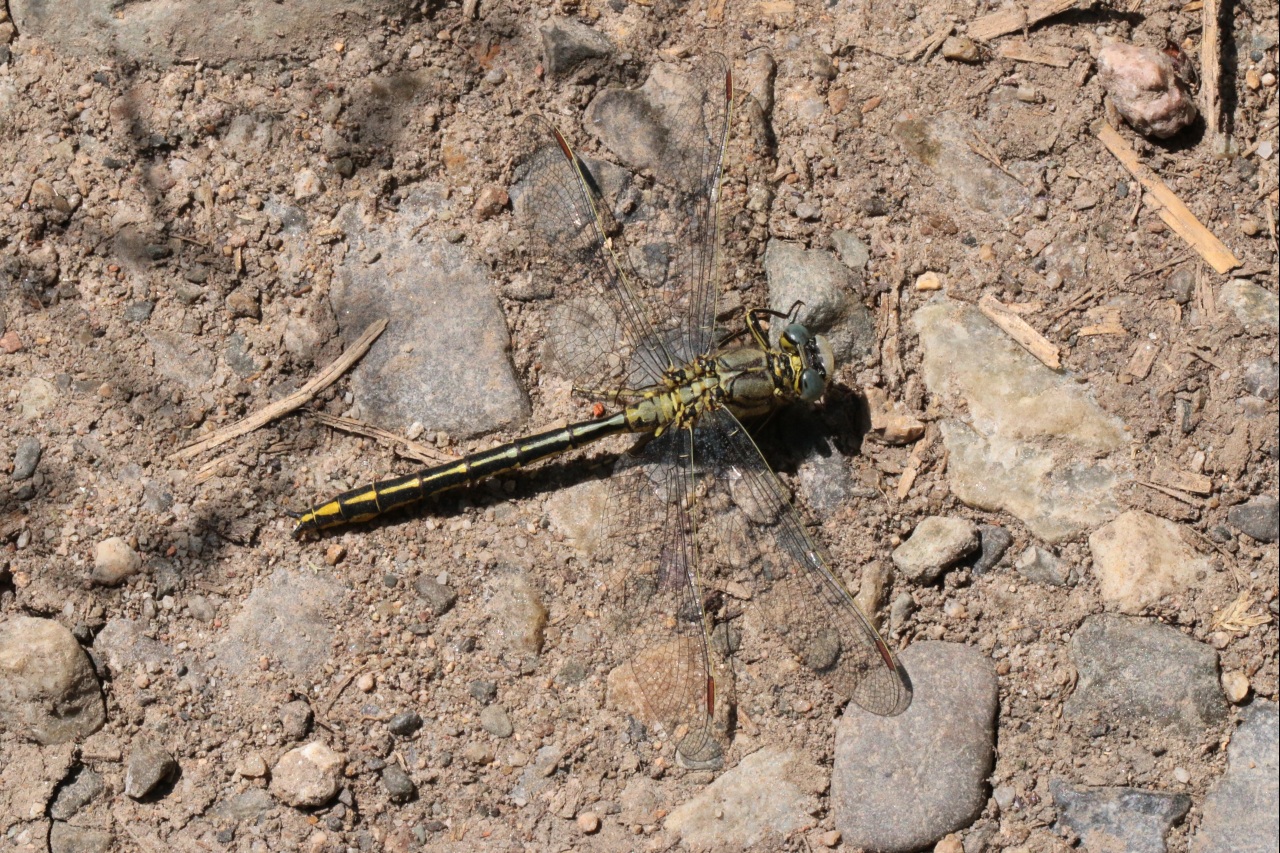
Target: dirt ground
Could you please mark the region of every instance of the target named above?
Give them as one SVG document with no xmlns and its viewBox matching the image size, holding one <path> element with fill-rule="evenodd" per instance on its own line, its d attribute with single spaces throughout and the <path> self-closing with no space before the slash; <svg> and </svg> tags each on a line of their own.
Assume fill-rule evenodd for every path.
<svg viewBox="0 0 1280 853">
<path fill-rule="evenodd" d="M 1133 434 L 1132 469 L 1151 482 L 1173 467 L 1209 476 L 1209 494 L 1132 486 L 1126 504 L 1184 524 L 1230 579 L 1229 594 L 1186 592 L 1145 611 L 1218 649 L 1222 671 L 1245 674 L 1253 697 L 1277 699 L 1277 546 L 1231 532 L 1228 508 L 1276 489 L 1276 401 L 1241 388 L 1246 364 L 1277 360 L 1276 332 L 1253 334 L 1214 297 L 1235 276 L 1276 293 L 1276 4 L 1255 0 L 1228 6 L 1222 104 L 1231 157 L 1203 121 L 1164 143 L 1120 129 L 1141 158 L 1237 256 L 1235 273 L 1217 274 L 1143 202 L 1140 185 L 1094 137 L 1107 112 L 1092 57 L 1105 39 L 1181 44 L 1199 62 L 1201 4 L 1100 5 L 1064 12 L 1025 30 L 1032 45 L 1068 52 L 1066 68 L 1004 57 L 993 39 L 973 63 L 944 58 L 931 36 L 994 11 L 983 3 L 571 3 L 427 4 L 410 15 L 339 18 L 275 58 L 210 63 L 71 54 L 20 31 L 0 72 L 0 458 L 10 465 L 25 438 L 41 442 L 39 468 L 0 497 L 0 617 L 38 615 L 61 621 L 91 650 L 106 625 L 126 619 L 139 633 L 96 655 L 109 721 L 83 748 L 115 779 L 140 734 L 163 741 L 183 771 L 171 793 L 149 805 L 117 798 L 98 815 L 122 849 L 410 849 L 456 844 L 477 849 L 647 849 L 678 844 L 659 819 L 715 777 L 674 767 L 670 745 L 644 738 L 605 697 L 606 673 L 593 664 L 601 590 L 563 521 L 588 494 L 601 455 L 511 476 L 383 521 L 297 542 L 286 514 L 358 483 L 416 468 L 389 443 L 330 428 L 315 415 L 367 415 L 346 376 L 295 411 L 190 459 L 174 452 L 299 390 L 355 338 L 330 299 L 343 260 L 360 252 L 334 223 L 342 207 L 356 203 L 373 224 L 422 186 L 441 188 L 446 202 L 422 233 L 465 249 L 491 277 L 530 414 L 477 432 L 373 422 L 447 457 L 590 414 L 540 362 L 549 306 L 574 290 L 556 281 L 552 300 L 523 291 L 519 236 L 504 198 L 520 117 L 552 115 L 590 155 L 611 159 L 580 126 L 584 108 L 601 89 L 642 84 L 653 65 L 724 53 L 748 95 L 776 68 L 771 109 L 738 111 L 727 160 L 725 260 L 742 304 L 768 300 L 761 259 L 770 238 L 830 249 L 832 231 L 849 231 L 871 247 L 860 298 L 876 323 L 875 353 L 836 374 L 837 391 L 814 419 L 852 476 L 836 507 L 812 512 L 786 428 L 772 429 L 763 444 L 852 589 L 930 514 L 1008 527 L 1015 541 L 1000 568 L 981 576 L 959 569 L 930 584 L 893 581 L 915 608 L 885 628 L 894 649 L 928 638 L 976 645 L 997 660 L 1001 696 L 993 786 L 1015 791 L 1019 807 L 984 811 L 988 850 L 1033 846 L 1056 816 L 1035 770 L 1067 767 L 1076 781 L 1189 792 L 1195 805 L 1169 836 L 1169 850 L 1187 850 L 1206 790 L 1223 773 L 1231 723 L 1153 756 L 1136 733 L 1091 737 L 1062 721 L 1070 631 L 1103 607 L 1082 534 L 1057 549 L 1082 572 L 1073 591 L 1023 583 L 1014 595 L 1012 558 L 1037 541 L 1015 517 L 971 509 L 951 493 L 941 441 L 913 460 L 911 447 L 871 446 L 857 434 L 862 388 L 877 385 L 928 425 L 943 416 L 917 379 L 919 343 L 907 317 L 933 293 L 917 290 L 919 276 L 935 271 L 959 300 L 994 294 L 1062 350 L 1065 367 Z M 828 764 L 839 707 L 817 678 L 774 664 L 787 655 L 747 624 L 738 693 L 748 743 L 793 749 Z M 269 782 L 254 768 L 293 746 L 281 717 L 300 699 L 311 705 L 315 729 L 347 757 L 345 800 L 314 813 L 284 808 L 227 840 L 222 802 Z M 967 205 L 901 141 L 901 122 L 951 112 L 975 123 L 975 147 L 1044 206 L 1002 222 Z M 613 44 L 609 56 L 552 74 L 538 30 L 555 16 L 587 23 Z M 141 570 L 116 586 L 90 580 L 97 546 L 114 536 L 141 557 Z M 51 755 L 0 732 L 8 772 L 56 782 L 61 776 Z M 549 755 L 556 796 L 519 809 L 510 799 Z M 821 845 L 834 825 L 824 796 L 810 829 L 792 836 L 789 850 Z M 380 771 L 399 762 L 418 789 L 409 803 L 394 802 Z M 436 366 L 437 394 L 477 379 L 464 363 Z M 626 798 L 634 776 L 653 780 L 662 798 L 647 811 Z M 386 724 L 409 709 L 427 721 L 414 738 L 396 739 Z M 1147 374 L 1128 372 L 1144 339 L 1165 341 Z M 1034 229 L 1074 249 L 1037 265 Z M 1216 616 L 1235 601 L 1262 623 L 1225 628 Z M 435 610 L 421 579 L 441 579 L 458 599 Z M 571 818 L 603 802 L 617 804 L 598 830 Z M 494 702 L 515 725 L 507 738 L 479 715 Z M 910 465 L 921 472 L 904 497 L 897 486 Z M 303 587 L 280 586 L 281 570 L 308 578 Z"/>
</svg>

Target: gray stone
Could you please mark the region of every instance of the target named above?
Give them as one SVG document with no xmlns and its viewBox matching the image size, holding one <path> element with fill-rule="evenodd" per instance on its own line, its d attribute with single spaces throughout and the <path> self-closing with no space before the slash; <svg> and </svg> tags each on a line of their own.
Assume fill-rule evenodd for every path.
<svg viewBox="0 0 1280 853">
<path fill-rule="evenodd" d="M 288 805 L 300 808 L 312 808 L 324 805 L 338 795 L 346 757 L 320 742 L 314 741 L 301 747 L 294 748 L 283 755 L 273 768 L 270 791 L 278 799 Z"/>
<path fill-rule="evenodd" d="M 514 730 L 506 710 L 501 705 L 487 705 L 480 713 L 480 721 L 483 728 L 491 734 L 499 738 L 507 738 L 511 736 Z"/>
<path fill-rule="evenodd" d="M 829 338 L 838 366 L 856 360 L 860 361 L 873 351 L 875 344 L 874 324 L 867 308 L 856 297 L 857 278 L 832 252 L 816 249 L 807 249 L 800 244 L 778 240 L 769 240 L 764 257 L 764 268 L 769 281 L 769 308 L 786 313 L 798 301 L 803 303 L 796 320 L 813 332 L 825 334 Z"/>
<path fill-rule="evenodd" d="M 908 540 L 895 549 L 892 556 L 895 566 L 910 580 L 920 583 L 932 583 L 942 574 L 943 570 L 980 549 L 979 531 L 974 524 L 964 519 L 935 516 L 931 516 L 924 519 L 918 524 Z"/>
<path fill-rule="evenodd" d="M 421 728 L 424 722 L 422 716 L 415 711 L 407 711 L 396 714 L 388 723 L 388 728 L 392 733 L 402 737 L 411 736 Z"/>
<path fill-rule="evenodd" d="M 1006 528 L 996 525 L 979 525 L 981 547 L 980 556 L 971 567 L 971 571 L 974 576 L 980 576 L 993 569 L 998 564 L 1013 542 L 1013 536 Z"/>
<path fill-rule="evenodd" d="M 18 29 L 27 37 L 42 40 L 61 55 L 116 61 L 146 61 L 164 65 L 199 60 L 217 68 L 238 61 L 317 55 L 331 46 L 334 37 L 345 32 L 348 38 L 360 37 L 381 16 L 397 20 L 412 13 L 414 4 L 398 0 L 301 0 L 297 2 L 261 4 L 248 15 L 236 0 L 207 0 L 121 6 L 111 0 L 65 0 L 51 4 L 42 0 L 13 0 L 9 7 Z"/>
<path fill-rule="evenodd" d="M 926 386 L 949 411 L 966 413 L 967 423 L 957 419 L 942 420 L 942 433 L 949 455 L 947 471 L 952 491 L 965 503 L 983 510 L 1009 512 L 1023 521 L 1038 538 L 1053 545 L 1106 522 L 1120 511 L 1116 493 L 1120 480 L 1131 476 L 1123 449 L 1127 443 L 1122 421 L 1104 412 L 1081 385 L 1042 365 L 973 307 L 942 298 L 918 310 L 914 317 L 923 352 L 922 371 Z"/>
<path fill-rule="evenodd" d="M 402 803 L 412 800 L 416 793 L 416 786 L 406 772 L 397 763 L 391 763 L 380 771 L 380 778 L 391 802 Z"/>
<path fill-rule="evenodd" d="M 584 62 L 609 56 L 613 49 L 608 39 L 602 34 L 585 24 L 570 18 L 556 18 L 539 28 L 547 71 L 554 76 L 565 75 Z"/>
<path fill-rule="evenodd" d="M 57 820 L 68 820 L 100 794 L 105 786 L 102 776 L 91 768 L 82 766 L 73 771 L 73 775 L 60 786 L 55 797 L 49 808 L 49 816 Z"/>
<path fill-rule="evenodd" d="M 677 147 L 688 136 L 691 111 L 700 107 L 703 98 L 715 96 L 699 86 L 696 79 L 670 64 L 658 63 L 653 66 L 644 84 L 636 89 L 607 89 L 599 93 L 588 106 L 584 122 L 586 129 L 631 169 L 655 172 L 660 180 L 671 177 L 674 165 L 686 162 L 690 152 Z"/>
<path fill-rule="evenodd" d="M 439 583 L 430 577 L 424 575 L 418 577 L 414 582 L 414 589 L 421 596 L 431 613 L 436 617 L 440 617 L 452 609 L 457 600 L 457 593 L 447 585 Z"/>
<path fill-rule="evenodd" d="M 1078 580 L 1074 568 L 1050 552 L 1037 546 L 1029 546 L 1017 560 L 1016 569 L 1025 578 L 1035 583 L 1057 586 L 1073 585 Z"/>
<path fill-rule="evenodd" d="M 1242 380 L 1242 384 L 1247 392 L 1268 401 L 1275 401 L 1280 390 L 1280 370 L 1276 361 L 1263 357 L 1249 362 L 1244 365 Z"/>
<path fill-rule="evenodd" d="M 1235 731 L 1227 752 L 1227 771 L 1210 790 L 1204 802 L 1201 824 L 1190 846 L 1192 853 L 1274 853 L 1280 833 L 1280 756 L 1278 752 L 1280 728 L 1276 703 L 1258 700 L 1241 713 L 1242 725 Z"/>
<path fill-rule="evenodd" d="M 1232 312 L 1251 334 L 1275 336 L 1280 325 L 1280 297 L 1247 279 L 1234 279 L 1222 286 L 1219 292 L 1218 304 Z"/>
<path fill-rule="evenodd" d="M 1166 596 L 1178 594 L 1204 581 L 1211 571 L 1210 563 L 1183 539 L 1179 524 L 1141 511 L 1127 511 L 1089 536 L 1094 574 L 1098 577 L 1101 597 L 1122 612 L 1136 614 L 1154 605 Z"/>
<path fill-rule="evenodd" d="M 1209 728 L 1220 724 L 1226 717 L 1227 705 L 1219 683 L 1217 653 L 1209 646 L 1191 639 L 1172 627 L 1136 618 L 1104 614 L 1087 617 L 1071 640 L 1071 653 L 1079 676 L 1076 688 L 1063 707 L 1067 718 L 1084 727 L 1102 723 L 1131 727 L 1151 726 L 1197 743 Z"/>
<path fill-rule="evenodd" d="M 13 734 L 45 745 L 58 744 L 88 736 L 103 726 L 106 716 L 100 685 L 89 658 L 70 631 L 54 620 L 20 616 L 0 623 L 0 723 Z"/>
<path fill-rule="evenodd" d="M 799 484 L 799 492 L 803 494 L 809 508 L 816 514 L 827 514 L 847 504 L 857 491 L 844 459 L 840 454 L 831 452 L 823 453 L 819 452 L 808 455 L 797 468 L 796 474 Z"/>
<path fill-rule="evenodd" d="M 831 241 L 841 261 L 855 273 L 856 279 L 860 284 L 870 258 L 870 248 L 868 244 L 849 232 L 841 230 L 831 232 Z"/>
<path fill-rule="evenodd" d="M 250 788 L 245 791 L 215 804 L 210 812 L 216 817 L 238 823 L 244 821 L 256 821 L 278 805 L 265 790 L 258 788 Z"/>
<path fill-rule="evenodd" d="M 901 662 L 911 678 L 914 691 L 913 703 L 901 716 L 890 718 L 875 716 L 850 703 L 838 725 L 831 788 L 831 809 L 845 846 L 889 853 L 903 853 L 930 846 L 948 833 L 970 825 L 986 805 L 986 781 L 993 767 L 998 686 L 992 662 L 971 646 L 929 641 L 914 643 L 901 654 Z"/>
<path fill-rule="evenodd" d="M 94 583 L 105 586 L 115 586 L 141 571 L 142 559 L 122 537 L 112 537 L 98 543 L 94 550 L 94 565 L 89 578 Z"/>
<path fill-rule="evenodd" d="M 282 732 L 286 739 L 293 741 L 300 741 L 310 733 L 313 721 L 313 713 L 309 704 L 301 700 L 295 700 L 281 706 L 278 713 L 282 728 Z"/>
<path fill-rule="evenodd" d="M 346 232 L 350 244 L 364 249 L 347 253 L 335 279 L 332 297 L 342 338 L 350 344 L 373 322 L 389 318 L 389 327 L 353 371 L 351 379 L 358 417 L 388 429 L 404 431 L 417 421 L 429 431 L 444 431 L 457 436 L 474 436 L 525 422 L 530 407 L 509 360 L 510 338 L 494 284 L 484 266 L 473 259 L 467 248 L 427 236 L 439 229 L 432 219 L 448 206 L 439 188 L 418 186 L 402 202 L 393 218 L 379 223 L 366 222 L 361 210 L 352 205 L 342 208 L 335 223 Z"/>
<path fill-rule="evenodd" d="M 259 661 L 265 654 L 278 664 L 280 670 L 298 678 L 313 678 L 332 653 L 331 645 L 336 625 L 337 607 L 346 594 L 340 583 L 320 574 L 279 568 L 250 594 L 237 614 L 231 618 L 225 637 L 217 649 L 217 659 L 231 673 L 257 671 Z"/>
<path fill-rule="evenodd" d="M 1166 853 L 1165 837 L 1169 829 L 1186 815 L 1191 805 L 1191 798 L 1185 794 L 1171 794 L 1126 787 L 1087 788 L 1070 785 L 1060 779 L 1050 781 L 1050 789 L 1059 812 L 1058 825 L 1072 830 L 1080 839 L 1082 848 L 1099 851 L 1114 850 L 1129 853 Z"/>
<path fill-rule="evenodd" d="M 1228 511 L 1228 521 L 1232 527 L 1256 540 L 1264 542 L 1276 542 L 1280 532 L 1280 504 L 1274 495 L 1260 495 L 1242 504 L 1231 507 Z"/>
<path fill-rule="evenodd" d="M 43 448 L 41 441 L 36 436 L 28 436 L 20 441 L 15 451 L 12 474 L 11 479 L 16 482 L 27 480 L 33 476 L 39 463 Z"/>
<path fill-rule="evenodd" d="M 976 211 L 991 214 L 1003 220 L 1011 218 L 1029 206 L 1031 197 L 1023 186 L 976 153 L 971 144 L 976 131 L 968 117 L 958 113 L 943 113 L 929 118 L 908 118 L 894 125 L 893 134 L 906 151 L 931 169 L 951 186 L 957 197 Z"/>
<path fill-rule="evenodd" d="M 163 782 L 171 778 L 178 771 L 178 763 L 168 751 L 157 745 L 149 743 L 142 743 L 133 745 L 127 764 L 124 788 L 125 794 L 134 799 L 142 799 L 150 794 Z"/>
<path fill-rule="evenodd" d="M 114 848 L 114 835 L 108 830 L 76 826 L 60 821 L 54 821 L 49 834 L 49 853 L 110 853 Z"/>
<path fill-rule="evenodd" d="M 820 808 L 818 798 L 827 785 L 825 771 L 802 754 L 766 747 L 747 756 L 739 764 L 721 775 L 692 798 L 671 811 L 665 822 L 666 830 L 678 833 L 689 848 L 696 850 L 747 850 L 782 849 L 791 836 L 812 824 L 812 815 Z"/>
<path fill-rule="evenodd" d="M 167 646 L 145 634 L 145 626 L 137 620 L 112 619 L 100 631 L 94 643 L 94 650 L 106 663 L 109 670 L 118 678 L 123 676 L 139 665 L 149 668 L 168 667 L 176 661 Z"/>
</svg>

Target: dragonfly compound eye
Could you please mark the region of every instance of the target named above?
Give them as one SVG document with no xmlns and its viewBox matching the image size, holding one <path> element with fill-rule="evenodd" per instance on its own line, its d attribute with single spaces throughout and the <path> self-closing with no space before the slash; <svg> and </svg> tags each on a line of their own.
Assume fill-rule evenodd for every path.
<svg viewBox="0 0 1280 853">
<path fill-rule="evenodd" d="M 806 368 L 800 373 L 798 385 L 799 397 L 806 402 L 815 402 L 825 392 L 826 380 L 822 373 L 813 368 Z"/>
<path fill-rule="evenodd" d="M 798 351 L 804 349 L 811 339 L 810 334 L 806 328 L 799 324 L 790 324 L 784 330 L 782 336 L 782 342 L 784 346 L 789 349 Z"/>
</svg>

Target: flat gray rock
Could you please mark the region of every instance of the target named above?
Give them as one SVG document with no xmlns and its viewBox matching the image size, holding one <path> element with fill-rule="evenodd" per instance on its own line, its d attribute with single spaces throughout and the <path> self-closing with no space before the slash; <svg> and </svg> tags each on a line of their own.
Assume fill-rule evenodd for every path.
<svg viewBox="0 0 1280 853">
<path fill-rule="evenodd" d="M 134 745 L 130 753 L 126 768 L 124 791 L 126 795 L 134 799 L 141 799 L 149 795 L 163 782 L 171 777 L 178 769 L 178 764 L 171 754 L 159 745 L 147 742 L 143 742 Z"/>
<path fill-rule="evenodd" d="M 107 717 L 99 683 L 89 658 L 69 630 L 54 620 L 20 616 L 0 623 L 0 725 L 16 735 L 45 745 L 58 744 L 88 736 L 101 728 Z"/>
<path fill-rule="evenodd" d="M 228 626 L 226 637 L 217 649 L 217 659 L 231 674 L 257 669 L 259 659 L 265 654 L 278 663 L 281 669 L 297 678 L 312 678 L 329 655 L 337 620 L 342 614 L 337 610 L 345 594 L 341 584 L 319 575 L 280 568 L 255 588 Z"/>
<path fill-rule="evenodd" d="M 804 302 L 796 319 L 812 332 L 825 334 L 829 338 L 838 365 L 863 359 L 873 351 L 876 341 L 874 325 L 868 309 L 856 298 L 860 277 L 830 251 L 809 249 L 797 243 L 771 239 L 767 245 L 763 263 L 769 284 L 769 308 L 786 313 L 797 301 Z"/>
<path fill-rule="evenodd" d="M 692 799 L 672 811 L 664 823 L 667 829 L 678 833 L 691 850 L 781 849 L 790 835 L 812 823 L 812 815 L 819 806 L 817 797 L 827 786 L 826 773 L 810 759 L 795 752 L 766 748 L 747 756 L 735 767 L 724 773 Z"/>
<path fill-rule="evenodd" d="M 60 821 L 54 821 L 49 834 L 49 853 L 109 853 L 114 847 L 115 837 L 109 830 L 76 826 Z"/>
<path fill-rule="evenodd" d="M 1134 727 L 1151 725 L 1195 743 L 1201 740 L 1209 728 L 1219 725 L 1226 718 L 1227 704 L 1219 683 L 1217 654 L 1212 648 L 1189 637 L 1171 627 L 1143 619 L 1105 614 L 1088 617 L 1072 637 L 1071 652 L 1079 676 L 1076 688 L 1065 704 L 1066 717 L 1080 725 L 1103 723 Z"/>
<path fill-rule="evenodd" d="M 1280 296 L 1246 279 L 1233 279 L 1220 288 L 1218 299 L 1221 306 L 1231 311 L 1246 329 L 1254 335 L 1276 335 L 1280 321 Z"/>
<path fill-rule="evenodd" d="M 1029 206 L 1030 198 L 1025 188 L 1010 176 L 997 169 L 973 150 L 971 141 L 976 131 L 969 117 L 955 113 L 943 113 L 933 117 L 908 119 L 895 124 L 893 133 L 905 151 L 927 166 L 948 183 L 958 198 L 974 210 L 991 214 L 1003 220 L 1015 215 Z"/>
<path fill-rule="evenodd" d="M 1122 421 L 1102 410 L 1083 386 L 1041 364 L 972 306 L 943 298 L 920 308 L 913 317 L 923 352 L 922 374 L 927 388 L 952 412 L 965 412 L 965 419 L 942 420 L 942 434 L 949 454 L 948 475 L 953 492 L 966 504 L 983 510 L 1008 512 L 1022 520 L 1039 539 L 1054 544 L 1099 526 L 1119 513 L 1116 486 L 1130 475 L 1124 450 L 1128 442 Z"/>
<path fill-rule="evenodd" d="M 1074 585 L 1077 581 L 1077 575 L 1073 567 L 1051 552 L 1034 545 L 1028 547 L 1019 557 L 1015 565 L 1020 575 L 1033 582 L 1053 586 L 1061 586 Z"/>
<path fill-rule="evenodd" d="M 1071 829 L 1080 838 L 1082 848 L 1092 851 L 1114 850 L 1129 853 L 1166 853 L 1165 837 L 1169 829 L 1186 815 L 1191 805 L 1191 798 L 1185 794 L 1171 794 L 1126 787 L 1089 788 L 1070 785 L 1059 779 L 1050 781 L 1050 789 L 1059 812 L 1058 824 Z"/>
<path fill-rule="evenodd" d="M 945 568 L 980 550 L 980 537 L 978 527 L 966 519 L 938 516 L 930 516 L 920 521 L 913 531 L 909 539 L 894 550 L 892 557 L 894 564 L 907 578 L 920 583 L 931 583 L 939 577 Z"/>
<path fill-rule="evenodd" d="M 1242 724 L 1233 735 L 1227 754 L 1228 766 L 1223 776 L 1211 789 L 1204 803 L 1201 824 L 1190 846 L 1193 853 L 1274 853 L 1280 833 L 1280 757 L 1277 752 L 1280 741 L 1280 723 L 1276 703 L 1258 700 L 1241 713 Z"/>
<path fill-rule="evenodd" d="M 298 54 L 310 40 L 313 55 L 332 42 L 336 22 L 350 20 L 353 34 L 372 26 L 379 15 L 397 18 L 410 13 L 415 5 L 401 0 L 296 0 L 290 3 L 255 3 L 249 15 L 237 0 L 170 0 L 161 3 L 121 4 L 109 0 L 12 0 L 9 11 L 23 36 L 40 39 L 63 55 L 119 60 L 148 60 L 161 64 L 199 60 L 216 67 L 233 60 L 257 60 Z"/>
<path fill-rule="evenodd" d="M 880 717 L 863 711 L 851 702 L 837 727 L 831 798 L 835 824 L 847 846 L 889 853 L 906 853 L 928 847 L 947 834 L 969 825 L 981 812 L 987 801 L 986 781 L 994 765 L 995 726 L 998 702 L 998 684 L 991 660 L 974 648 L 958 644 L 927 641 L 914 643 L 901 654 L 901 661 L 912 681 L 914 696 L 911 706 L 898 717 Z"/>
<path fill-rule="evenodd" d="M 351 343 L 372 323 L 385 317 L 391 323 L 353 371 L 351 380 L 358 417 L 392 431 L 404 431 L 418 421 L 428 430 L 468 437 L 523 423 L 529 416 L 529 404 L 509 361 L 510 337 L 489 272 L 462 246 L 424 236 L 433 232 L 432 217 L 447 204 L 438 190 L 417 188 L 401 204 L 399 210 L 385 221 L 368 222 L 354 205 L 343 208 L 335 223 L 346 232 L 351 248 L 338 271 L 331 296 L 343 340 Z"/>
</svg>

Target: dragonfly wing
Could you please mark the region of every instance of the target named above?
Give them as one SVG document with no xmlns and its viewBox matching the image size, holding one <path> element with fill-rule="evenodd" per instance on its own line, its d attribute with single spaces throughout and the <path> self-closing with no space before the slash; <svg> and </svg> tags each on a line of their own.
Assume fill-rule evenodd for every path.
<svg viewBox="0 0 1280 853">
<path fill-rule="evenodd" d="M 638 283 L 626 259 L 614 250 L 612 240 L 618 229 L 596 178 L 558 130 L 541 117 L 531 117 L 522 124 L 513 195 L 516 215 L 527 238 L 532 275 L 559 286 L 573 286 L 577 298 L 565 301 L 551 319 L 548 343 L 549 356 L 576 387 L 619 391 L 656 385 L 673 362 L 653 329 L 647 310 L 634 293 Z"/>
<path fill-rule="evenodd" d="M 705 619 L 697 584 L 695 530 L 689 510 L 693 476 L 689 465 L 690 431 L 675 429 L 652 441 L 639 454 L 623 456 L 611 481 L 614 488 L 605 523 L 607 530 L 599 558 L 611 599 L 609 632 L 620 664 L 609 683 L 635 691 L 643 721 L 663 726 L 676 740 L 681 758 L 693 765 L 717 765 L 723 754 L 715 725 L 716 689 L 709 661 Z"/>
<path fill-rule="evenodd" d="M 911 702 L 911 690 L 904 670 L 831 569 L 828 559 L 805 529 L 786 492 L 741 423 L 726 408 L 705 413 L 695 429 L 694 454 L 699 469 L 705 472 L 706 482 L 702 487 L 702 511 L 698 514 L 700 559 L 709 576 L 745 576 L 752 584 L 757 607 L 795 655 L 828 680 L 837 691 L 871 713 L 893 716 L 904 711 Z"/>
</svg>

